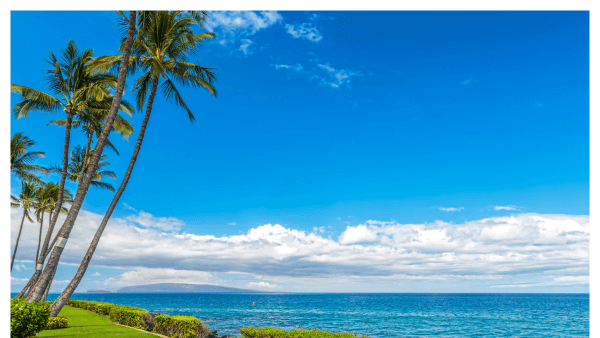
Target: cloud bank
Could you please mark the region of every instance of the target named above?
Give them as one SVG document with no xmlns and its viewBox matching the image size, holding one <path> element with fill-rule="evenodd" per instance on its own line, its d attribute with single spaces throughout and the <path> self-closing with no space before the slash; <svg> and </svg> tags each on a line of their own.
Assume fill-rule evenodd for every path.
<svg viewBox="0 0 600 338">
<path fill-rule="evenodd" d="M 164 281 L 195 282 L 207 280 L 215 273 L 243 273 L 271 280 L 297 278 L 331 278 L 368 277 L 378 278 L 446 280 L 509 280 L 517 276 L 556 278 L 553 285 L 587 284 L 589 273 L 589 216 L 538 214 L 531 213 L 489 218 L 457 224 L 438 221 L 426 224 L 405 224 L 372 220 L 356 226 L 347 226 L 337 239 L 323 237 L 321 227 L 308 232 L 271 224 L 251 228 L 246 234 L 218 237 L 187 232 L 182 221 L 172 218 L 157 217 L 141 211 L 134 215 L 110 220 L 91 265 L 131 269 L 118 279 L 110 280 L 117 285 L 133 285 L 158 274 Z M 64 263 L 79 264 L 103 216 L 82 210 L 60 261 Z M 32 259 L 37 247 L 36 231 L 23 231 L 16 260 Z M 21 209 L 11 209 L 11 239 L 14 246 L 20 222 Z M 24 226 L 28 228 L 37 226 L 26 222 Z"/>
</svg>

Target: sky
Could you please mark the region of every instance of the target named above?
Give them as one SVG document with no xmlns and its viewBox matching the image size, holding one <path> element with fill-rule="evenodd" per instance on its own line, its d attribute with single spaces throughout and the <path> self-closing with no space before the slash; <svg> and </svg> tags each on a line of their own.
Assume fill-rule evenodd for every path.
<svg viewBox="0 0 600 338">
<path fill-rule="evenodd" d="M 190 123 L 185 112 L 158 95 L 133 174 L 79 289 L 116 289 L 121 286 L 162 282 L 205 283 L 282 292 L 589 292 L 589 18 L 587 12 L 212 12 L 205 28 L 218 36 L 204 43 L 196 61 L 218 74 L 217 99 L 201 89 L 179 88 L 197 121 Z M 59 53 L 72 38 L 80 49 L 93 48 L 96 56 L 116 54 L 120 35 L 113 12 L 11 12 L 11 83 L 46 90 L 47 53 Z M 113 195 L 107 191 L 90 189 L 65 252 L 52 290 L 58 292 L 70 281 Z M 54 165 L 61 163 L 64 129 L 47 123 L 65 116 L 32 112 L 26 119 L 11 118 L 11 134 L 22 131 L 37 143 L 34 149 L 47 153 L 37 164 Z M 39 226 L 26 222 L 10 287 L 18 292 L 32 273 Z M 136 131 L 127 142 L 112 134 L 111 138 L 121 155 L 104 151 L 118 178 L 105 180 L 118 187 L 132 152 L 144 113 L 138 112 L 130 119 Z M 22 211 L 11 209 L 11 249 L 16 239 Z M 74 130 L 71 145 L 85 144 L 82 132 Z M 20 182 L 11 176 L 11 193 L 19 194 Z M 124 98 L 132 101 L 130 86 L 134 78 L 129 79 Z M 52 174 L 45 179 L 55 182 L 61 177 Z M 18 102 L 18 95 L 11 95 L 11 106 Z M 66 184 L 74 193 L 76 184 Z"/>
</svg>

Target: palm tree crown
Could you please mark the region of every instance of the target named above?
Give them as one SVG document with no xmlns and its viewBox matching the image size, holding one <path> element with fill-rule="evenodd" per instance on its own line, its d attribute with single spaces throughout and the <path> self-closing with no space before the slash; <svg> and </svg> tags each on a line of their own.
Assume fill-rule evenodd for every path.
<svg viewBox="0 0 600 338">
<path fill-rule="evenodd" d="M 82 172 L 83 167 L 88 165 L 91 158 L 93 151 L 90 151 L 87 157 L 85 155 L 85 150 L 81 145 L 76 145 L 71 153 L 69 164 L 67 170 L 67 178 L 72 182 L 78 181 Z M 111 184 L 104 182 L 100 182 L 103 178 L 107 177 L 115 179 L 116 175 L 113 171 L 103 170 L 104 166 L 105 167 L 111 164 L 105 161 L 106 155 L 102 155 L 100 158 L 102 162 L 99 162 L 91 182 L 91 186 L 98 188 L 106 189 L 112 192 L 116 191 Z M 54 172 L 60 172 L 61 168 L 57 166 L 53 166 L 49 169 Z M 84 163 L 86 159 L 88 163 Z"/>
<path fill-rule="evenodd" d="M 205 39 L 215 37 L 213 33 L 207 32 L 195 34 L 192 28 L 193 24 L 202 24 L 203 17 L 196 12 L 188 13 L 181 11 L 146 11 L 139 14 L 137 26 L 136 37 L 133 43 L 129 65 L 128 72 L 132 74 L 140 70 L 144 73 L 134 82 L 133 90 L 136 100 L 137 107 L 141 110 L 147 97 L 155 83 L 162 79 L 161 90 L 166 99 L 185 109 L 191 122 L 196 121 L 194 116 L 175 86 L 173 80 L 184 86 L 190 86 L 196 88 L 204 88 L 216 97 L 217 93 L 212 83 L 218 79 L 211 69 L 189 62 L 189 58 L 197 55 L 197 50 Z M 115 71 L 121 59 L 120 55 L 98 57 L 91 66 L 101 72 L 111 70 Z M 123 40 L 120 51 L 126 46 Z M 119 13 L 125 21 L 124 13 Z"/>
<path fill-rule="evenodd" d="M 35 145 L 35 142 L 21 132 L 17 132 L 11 139 L 11 172 L 15 173 L 21 180 L 31 180 L 41 184 L 41 179 L 33 173 L 38 173 L 47 174 L 49 171 L 45 167 L 32 164 L 37 158 L 45 157 L 45 152 L 31 152 L 27 149 Z"/>
</svg>

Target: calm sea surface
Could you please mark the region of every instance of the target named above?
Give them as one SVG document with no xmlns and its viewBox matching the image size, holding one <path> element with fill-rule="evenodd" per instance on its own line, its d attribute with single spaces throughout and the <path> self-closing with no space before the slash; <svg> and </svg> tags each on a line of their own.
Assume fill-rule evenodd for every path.
<svg viewBox="0 0 600 338">
<path fill-rule="evenodd" d="M 589 337 L 589 294 L 74 294 L 72 299 L 92 300 L 139 307 L 155 313 L 163 313 L 173 315 L 188 315 L 200 318 L 213 330 L 217 330 L 220 335 L 241 336 L 238 329 L 247 326 L 269 326 L 287 329 L 302 328 L 316 328 L 329 331 L 351 331 L 377 338 L 392 337 L 583 337 Z M 58 295 L 49 295 L 48 300 L 54 300 Z"/>
</svg>

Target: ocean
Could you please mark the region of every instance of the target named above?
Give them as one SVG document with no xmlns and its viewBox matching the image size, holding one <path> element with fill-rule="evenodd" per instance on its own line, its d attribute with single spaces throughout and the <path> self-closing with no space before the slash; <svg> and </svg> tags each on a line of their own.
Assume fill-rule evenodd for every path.
<svg viewBox="0 0 600 338">
<path fill-rule="evenodd" d="M 224 294 L 124 294 L 118 293 L 96 294 L 79 293 L 73 295 L 72 299 L 91 300 L 140 307 L 154 313 L 195 316 L 201 319 L 213 330 L 217 330 L 219 335 L 224 335 L 240 337 L 239 328 L 250 326 L 262 327 L 267 326 L 289 329 L 302 328 L 316 328 L 329 331 L 347 331 L 378 338 L 409 337 L 589 337 L 589 294 Z M 50 294 L 47 300 L 54 300 L 59 294 Z"/>
</svg>

